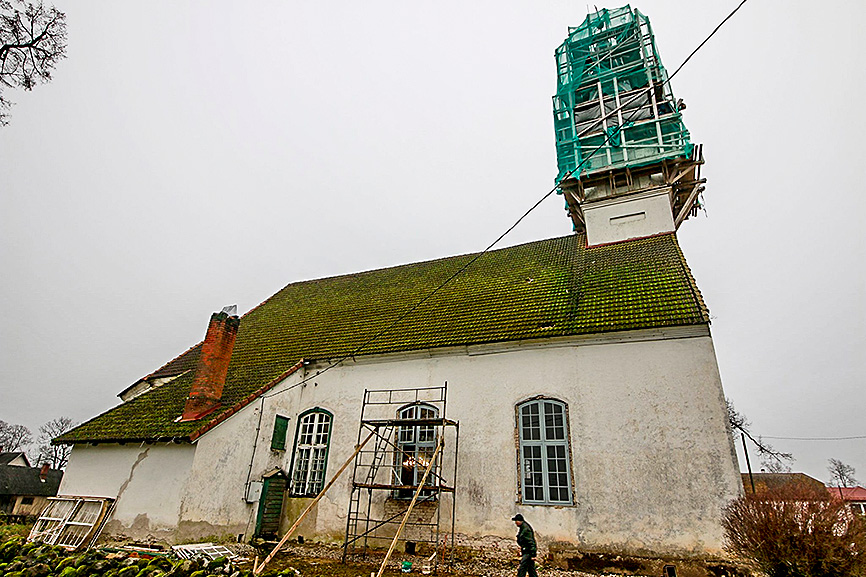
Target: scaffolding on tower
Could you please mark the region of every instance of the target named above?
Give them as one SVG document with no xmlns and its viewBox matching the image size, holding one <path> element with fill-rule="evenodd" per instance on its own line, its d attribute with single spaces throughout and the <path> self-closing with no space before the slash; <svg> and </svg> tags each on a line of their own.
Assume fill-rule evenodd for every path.
<svg viewBox="0 0 866 577">
<path fill-rule="evenodd" d="M 699 193 L 703 190 L 700 167 L 703 163 L 702 146 L 693 144 L 682 118 L 683 101 L 675 98 L 659 55 L 649 19 L 639 11 L 627 5 L 616 9 L 601 9 L 589 14 L 579 27 L 569 27 L 568 37 L 555 51 L 557 67 L 557 88 L 553 104 L 558 170 L 556 179 L 576 229 L 582 231 L 585 225 L 581 208 L 582 204 L 656 186 L 671 186 L 671 203 L 677 226 L 700 207 Z"/>
<path fill-rule="evenodd" d="M 361 411 L 358 439 L 372 435 L 364 450 L 359 451 L 354 460 L 343 553 L 343 562 L 351 554 L 366 555 L 369 547 L 383 547 L 396 540 L 403 542 L 407 552 L 432 555 L 436 566 L 443 559 L 453 560 L 455 533 L 454 522 L 456 510 L 455 490 L 459 434 L 459 422 L 446 418 L 447 388 L 446 382 L 442 387 L 365 390 Z M 417 499 L 409 517 L 407 512 L 416 493 Z M 423 486 L 419 487 L 428 468 L 429 472 Z M 443 520 L 443 508 L 446 512 L 447 520 Z"/>
</svg>

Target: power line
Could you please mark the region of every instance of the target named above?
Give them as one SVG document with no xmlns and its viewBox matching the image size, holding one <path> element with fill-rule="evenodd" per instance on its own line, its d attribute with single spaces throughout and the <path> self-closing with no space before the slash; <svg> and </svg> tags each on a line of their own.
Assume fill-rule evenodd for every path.
<svg viewBox="0 0 866 577">
<path fill-rule="evenodd" d="M 344 361 L 357 355 L 369 344 L 392 329 L 409 315 L 430 299 L 456 277 L 467 269 L 497 244 L 545 200 L 559 188 L 556 184 L 551 190 L 546 193 L 506 230 L 482 251 L 478 253 L 464 265 L 452 274 L 429 293 L 406 311 L 390 324 L 363 342 L 350 353 L 333 362 L 313 376 L 308 377 L 283 390 L 261 396 L 268 397 L 277 395 L 303 384 L 335 367 Z M 577 168 L 566 173 L 566 177 L 570 176 Z"/>
<path fill-rule="evenodd" d="M 665 86 L 679 73 L 686 64 L 716 33 L 748 0 L 742 0 L 738 6 L 724 18 L 702 42 L 698 45 L 666 80 L 659 85 Z M 576 138 L 580 138 L 588 134 L 605 121 L 633 102 L 640 98 L 645 92 L 639 91 L 631 97 L 609 112 L 603 114 L 582 132 Z M 634 117 L 637 111 L 634 111 L 627 121 L 623 122 L 623 128 Z M 600 62 L 602 58 L 598 58 L 596 62 Z M 602 142 L 603 146 L 607 142 Z M 607 58 L 606 54 L 603 58 Z M 652 90 L 651 86 L 648 90 Z"/>
<path fill-rule="evenodd" d="M 332 362 L 322 370 L 284 389 L 268 394 L 263 394 L 261 398 L 267 398 L 286 392 L 304 384 L 328 371 L 348 359 L 357 355 L 369 344 L 392 329 L 409 315 L 416 310 L 488 252 L 513 230 L 533 211 L 559 188 L 559 183 L 575 173 L 579 175 L 581 170 L 592 157 L 611 141 L 615 132 L 606 133 L 604 140 L 583 159 L 578 166 L 566 173 L 555 186 L 541 197 L 509 227 L 483 250 L 476 255 L 390 324 L 363 342 L 351 352 Z M 671 80 L 685 65 L 748 0 L 742 0 L 738 6 L 716 26 L 710 34 L 703 40 L 662 84 L 668 84 Z M 637 108 L 622 124 L 627 125 L 638 113 Z M 614 53 L 616 47 L 609 52 Z"/>
<path fill-rule="evenodd" d="M 834 441 L 849 440 L 866 439 L 866 435 L 835 437 L 782 437 L 761 435 L 761 438 L 767 439 L 778 440 L 810 441 Z"/>
<path fill-rule="evenodd" d="M 704 40 L 700 43 L 668 78 L 668 83 L 686 64 L 716 33 L 720 29 L 748 0 L 742 0 L 738 6 L 722 20 Z"/>
</svg>

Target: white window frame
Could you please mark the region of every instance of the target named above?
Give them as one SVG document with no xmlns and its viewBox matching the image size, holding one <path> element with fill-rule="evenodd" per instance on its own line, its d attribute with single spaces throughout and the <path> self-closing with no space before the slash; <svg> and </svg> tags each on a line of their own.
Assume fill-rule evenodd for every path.
<svg viewBox="0 0 866 577">
<path fill-rule="evenodd" d="M 538 398 L 519 403 L 516 408 L 519 443 L 519 481 L 521 502 L 526 504 L 541 505 L 569 505 L 573 503 L 572 490 L 571 457 L 567 406 L 564 402 L 550 398 Z"/>
<path fill-rule="evenodd" d="M 295 445 L 293 453 L 292 473 L 290 487 L 290 493 L 294 496 L 316 496 L 324 486 L 333 415 L 323 409 L 317 408 L 305 412 L 299 415 L 295 439 Z"/>
<path fill-rule="evenodd" d="M 107 498 L 70 496 L 48 497 L 48 503 L 31 530 L 28 541 L 38 541 L 72 550 L 91 545 L 96 541 L 111 510 L 115 499 Z"/>
</svg>

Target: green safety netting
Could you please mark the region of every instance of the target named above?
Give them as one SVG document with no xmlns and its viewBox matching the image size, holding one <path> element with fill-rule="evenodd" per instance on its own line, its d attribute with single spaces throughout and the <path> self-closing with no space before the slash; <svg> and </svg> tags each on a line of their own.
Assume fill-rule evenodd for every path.
<svg viewBox="0 0 866 577">
<path fill-rule="evenodd" d="M 674 98 L 656 47 L 649 19 L 637 10 L 627 5 L 617 9 L 601 9 L 589 14 L 580 26 L 569 29 L 569 36 L 555 51 L 558 74 L 557 91 L 553 99 L 558 168 L 557 184 L 572 170 L 574 178 L 614 168 L 642 166 L 666 159 L 690 155 L 693 147 L 680 113 L 681 107 Z"/>
</svg>

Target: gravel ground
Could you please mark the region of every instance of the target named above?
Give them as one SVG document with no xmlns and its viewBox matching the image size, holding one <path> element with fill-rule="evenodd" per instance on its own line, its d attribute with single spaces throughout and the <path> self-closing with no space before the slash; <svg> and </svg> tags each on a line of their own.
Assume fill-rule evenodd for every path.
<svg viewBox="0 0 866 577">
<path fill-rule="evenodd" d="M 265 570 L 269 573 L 273 570 L 287 571 L 301 577 L 315 576 L 366 577 L 372 572 L 377 572 L 385 551 L 373 551 L 365 558 L 358 556 L 351 557 L 345 565 L 340 562 L 342 554 L 342 546 L 312 542 L 301 545 L 294 543 L 287 543 Z M 515 548 L 514 558 L 504 558 L 500 555 L 486 554 L 482 552 L 477 554 L 463 554 L 464 558 L 456 561 L 452 567 L 440 565 L 438 574 L 446 576 L 489 577 L 515 577 L 517 572 L 518 558 Z M 389 561 L 385 574 L 389 577 L 421 575 L 420 569 L 427 562 L 425 557 L 394 553 Z M 599 574 L 592 574 L 576 571 L 567 571 L 545 566 L 541 564 L 538 569 L 539 577 L 600 577 Z M 408 574 L 402 573 L 398 570 L 404 560 L 413 562 L 412 572 Z M 273 545 L 261 547 L 259 554 L 262 558 L 272 549 Z"/>
<path fill-rule="evenodd" d="M 289 577 L 368 577 L 377 571 L 385 554 L 384 550 L 371 550 L 367 557 L 356 555 L 350 556 L 346 564 L 341 563 L 342 545 L 307 541 L 303 545 L 290 540 L 266 567 L 265 574 L 281 573 Z M 516 577 L 519 554 L 516 546 L 504 547 L 500 542 L 489 546 L 478 549 L 461 551 L 456 555 L 454 564 L 450 567 L 446 564 L 440 564 L 438 570 L 439 576 L 484 577 Z M 427 563 L 426 556 L 414 556 L 394 551 L 384 574 L 388 577 L 401 577 L 422 576 L 421 567 Z M 270 542 L 257 547 L 242 543 L 220 543 L 241 557 L 234 563 L 245 570 L 250 568 L 257 555 L 260 563 L 271 552 L 276 543 Z M 562 570 L 539 563 L 537 567 L 539 577 L 624 577 L 619 574 L 601 574 Z M 411 573 L 407 574 L 400 572 L 402 561 L 411 561 L 413 565 Z M 125 540 L 99 543 L 103 546 L 121 547 L 129 542 Z M 164 543 L 160 543 L 166 551 L 171 549 Z M 543 551 L 539 557 L 543 559 Z"/>
</svg>

